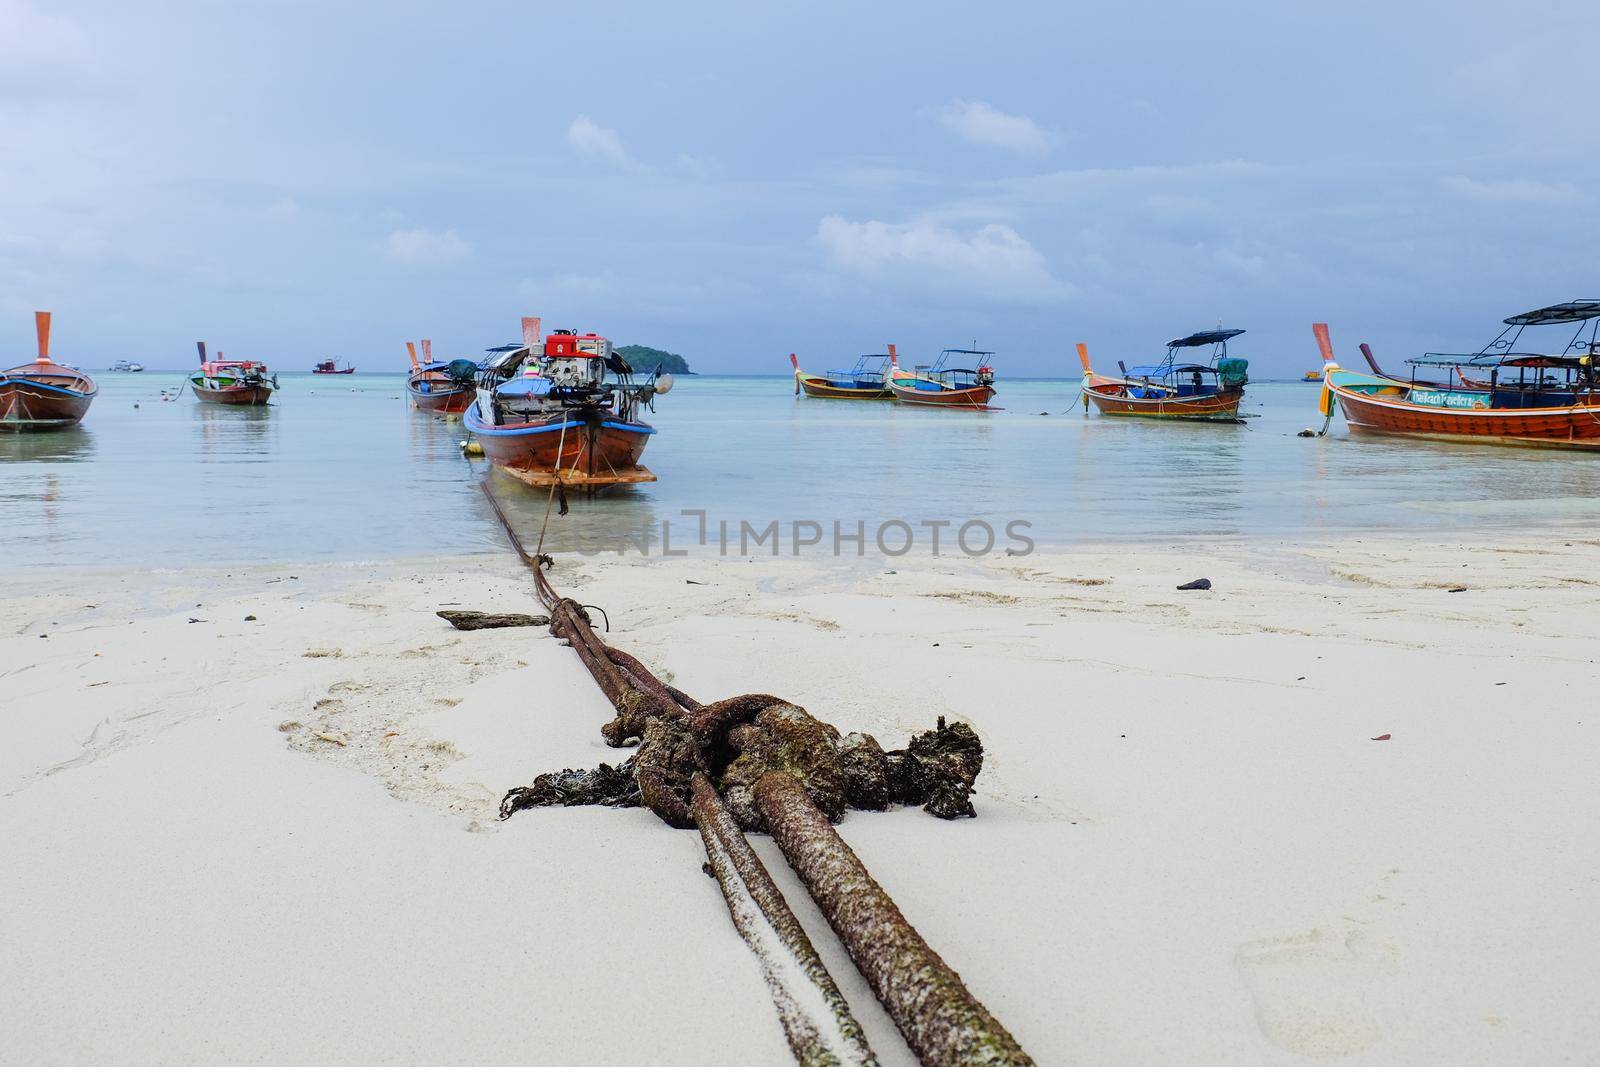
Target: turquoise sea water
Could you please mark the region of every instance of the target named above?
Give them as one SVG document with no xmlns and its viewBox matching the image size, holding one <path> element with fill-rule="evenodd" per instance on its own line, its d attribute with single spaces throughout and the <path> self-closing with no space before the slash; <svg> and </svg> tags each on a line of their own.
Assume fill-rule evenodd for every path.
<svg viewBox="0 0 1600 1067">
<path fill-rule="evenodd" d="M 673 549 L 693 541 L 700 521 L 680 512 L 703 509 L 713 540 L 723 520 L 736 551 L 741 520 L 757 531 L 778 520 L 785 554 L 791 550 L 795 521 L 820 525 L 823 543 L 804 552 L 830 552 L 834 521 L 849 535 L 863 524 L 869 553 L 881 523 L 904 521 L 925 551 L 935 522 L 947 547 L 956 527 L 973 519 L 990 523 L 1004 549 L 1006 522 L 1026 521 L 1027 535 L 1042 546 L 1114 540 L 1175 541 L 1198 537 L 1320 539 L 1364 532 L 1417 532 L 1451 538 L 1512 528 L 1591 529 L 1600 517 L 1600 455 L 1349 435 L 1339 418 L 1326 439 L 1298 439 L 1296 430 L 1320 425 L 1314 384 L 1252 383 L 1245 409 L 1259 416 L 1243 426 L 1164 424 L 1083 415 L 1074 380 L 1001 380 L 996 414 L 946 412 L 875 403 L 795 398 L 790 378 L 681 377 L 651 419 L 659 431 L 644 457 L 661 481 L 594 500 L 572 499 L 569 516 L 551 516 L 548 547 L 604 549 L 649 539 L 659 551 L 662 520 L 670 521 Z M 285 373 L 273 408 L 231 409 L 160 397 L 183 386 L 181 373 L 98 374 L 101 392 L 83 426 L 70 432 L 0 435 L 0 553 L 10 565 L 125 565 L 374 559 L 492 549 L 504 543 L 479 490 L 486 464 L 461 458 L 461 424 L 408 410 L 400 374 L 325 378 Z M 491 480 L 531 542 L 543 521 L 547 495 L 497 475 Z M 896 526 L 885 542 L 897 548 L 905 538 Z"/>
</svg>

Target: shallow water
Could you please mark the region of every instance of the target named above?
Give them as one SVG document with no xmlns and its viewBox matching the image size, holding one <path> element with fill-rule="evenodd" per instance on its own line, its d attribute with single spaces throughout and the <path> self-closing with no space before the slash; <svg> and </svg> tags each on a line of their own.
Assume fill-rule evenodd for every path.
<svg viewBox="0 0 1600 1067">
<path fill-rule="evenodd" d="M 928 551 L 935 522 L 946 550 L 960 525 L 978 519 L 996 530 L 996 550 L 1022 544 L 1004 533 L 1008 521 L 1028 522 L 1025 535 L 1040 545 L 1208 537 L 1328 538 L 1364 532 L 1411 533 L 1448 538 L 1530 527 L 1575 532 L 1600 520 L 1600 455 L 1349 435 L 1339 418 L 1326 439 L 1297 439 L 1297 430 L 1320 425 L 1314 384 L 1254 383 L 1247 393 L 1247 425 L 1166 424 L 1083 415 L 1074 380 L 1002 380 L 995 413 L 945 412 L 878 403 L 794 398 L 789 378 L 682 377 L 651 419 L 659 430 L 644 458 L 661 481 L 592 501 L 573 498 L 569 516 L 550 515 L 547 548 L 604 550 L 649 541 L 659 552 L 665 519 L 673 551 L 693 544 L 700 520 L 679 513 L 704 509 L 713 546 L 725 520 L 730 552 L 737 553 L 741 520 L 758 532 L 778 520 L 785 554 L 818 523 L 822 543 L 802 551 L 831 552 L 834 521 L 848 537 L 861 525 L 869 553 L 883 523 L 906 522 L 919 551 Z M 182 374 L 97 374 L 102 391 L 81 428 L 57 433 L 0 434 L 0 550 L 10 564 L 178 566 L 185 562 L 354 560 L 495 549 L 504 543 L 478 487 L 486 465 L 460 457 L 461 424 L 408 410 L 401 376 L 365 374 L 333 379 L 285 373 L 273 408 L 234 409 L 160 397 L 183 386 Z M 498 475 L 490 479 L 532 546 L 542 525 L 548 496 Z M 884 544 L 897 549 L 906 539 L 900 527 L 890 526 Z M 967 547 L 982 547 L 982 527 L 972 526 Z"/>
</svg>

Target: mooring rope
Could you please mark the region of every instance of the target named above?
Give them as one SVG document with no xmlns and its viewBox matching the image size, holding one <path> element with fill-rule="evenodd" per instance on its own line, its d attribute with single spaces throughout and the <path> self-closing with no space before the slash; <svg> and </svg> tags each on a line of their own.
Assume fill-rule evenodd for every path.
<svg viewBox="0 0 1600 1067">
<path fill-rule="evenodd" d="M 553 480 L 547 498 L 547 503 L 536 549 L 536 555 L 541 555 L 549 520 L 551 507 L 560 484 L 560 478 L 561 460 L 564 449 L 564 440 L 568 423 L 563 415 L 563 422 L 560 433 L 556 457 L 553 470 Z M 562 514 L 567 510 L 563 505 Z"/>
</svg>

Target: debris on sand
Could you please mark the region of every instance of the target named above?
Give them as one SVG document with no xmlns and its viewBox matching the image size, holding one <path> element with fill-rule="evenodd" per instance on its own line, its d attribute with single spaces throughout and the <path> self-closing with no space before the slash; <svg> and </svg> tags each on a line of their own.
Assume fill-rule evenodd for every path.
<svg viewBox="0 0 1600 1067">
<path fill-rule="evenodd" d="M 447 621 L 457 630 L 467 631 L 497 628 L 544 626 L 549 624 L 550 620 L 549 616 L 514 613 L 488 613 L 476 611 L 456 610 L 438 610 L 435 615 Z"/>
</svg>

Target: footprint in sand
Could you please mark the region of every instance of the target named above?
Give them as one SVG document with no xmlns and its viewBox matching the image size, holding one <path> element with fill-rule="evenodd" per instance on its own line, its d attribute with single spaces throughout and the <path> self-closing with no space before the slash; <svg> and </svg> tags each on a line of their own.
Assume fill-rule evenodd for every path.
<svg viewBox="0 0 1600 1067">
<path fill-rule="evenodd" d="M 1384 984 L 1397 971 L 1397 951 L 1391 943 L 1370 931 L 1347 925 L 1339 929 L 1317 928 L 1305 934 L 1246 943 L 1238 948 L 1234 961 L 1252 995 L 1257 1023 L 1265 1036 L 1281 1048 L 1300 1055 L 1323 1057 L 1349 1055 L 1366 1049 L 1384 1037 L 1380 1019 Z"/>
</svg>

